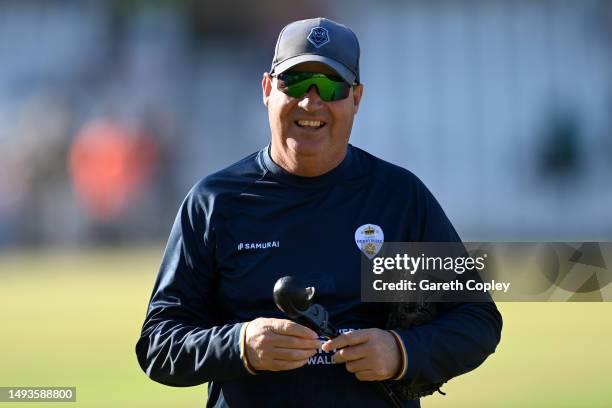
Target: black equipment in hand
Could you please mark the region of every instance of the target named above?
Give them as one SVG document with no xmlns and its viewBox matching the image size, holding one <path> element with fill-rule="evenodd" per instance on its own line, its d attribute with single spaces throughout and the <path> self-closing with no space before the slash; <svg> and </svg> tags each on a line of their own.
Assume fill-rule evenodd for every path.
<svg viewBox="0 0 612 408">
<path fill-rule="evenodd" d="M 326 309 L 322 306 L 318 304 L 313 304 L 313 299 L 315 292 L 315 287 L 305 287 L 300 280 L 292 276 L 286 276 L 277 280 L 273 289 L 273 296 L 276 306 L 289 317 L 317 332 L 321 336 L 332 338 L 337 336 L 341 333 L 329 322 L 329 315 Z M 393 407 L 398 408 L 402 407 L 400 401 L 387 384 L 382 382 L 374 382 L 374 384 Z"/>
</svg>

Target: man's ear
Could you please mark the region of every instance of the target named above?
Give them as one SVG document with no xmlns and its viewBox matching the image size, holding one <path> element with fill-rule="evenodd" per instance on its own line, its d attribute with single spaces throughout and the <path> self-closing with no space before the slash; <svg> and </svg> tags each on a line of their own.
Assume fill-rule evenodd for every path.
<svg viewBox="0 0 612 408">
<path fill-rule="evenodd" d="M 354 111 L 355 115 L 358 112 L 364 88 L 363 84 L 359 84 L 353 87 L 353 93 Z"/>
<path fill-rule="evenodd" d="M 263 74 L 262 83 L 262 91 L 263 103 L 266 107 L 268 106 L 268 102 L 272 89 L 272 83 L 273 79 L 270 75 L 270 74 L 266 72 Z"/>
</svg>

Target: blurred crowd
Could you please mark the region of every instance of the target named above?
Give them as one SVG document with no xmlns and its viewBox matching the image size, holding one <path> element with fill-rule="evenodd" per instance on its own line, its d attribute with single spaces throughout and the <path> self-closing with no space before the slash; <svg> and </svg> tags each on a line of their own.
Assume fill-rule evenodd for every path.
<svg viewBox="0 0 612 408">
<path fill-rule="evenodd" d="M 197 108 L 207 96 L 204 89 L 193 89 L 208 64 L 216 57 L 208 51 L 220 47 L 240 51 L 252 45 L 244 39 L 254 36 L 266 38 L 266 46 L 252 52 L 268 53 L 269 41 L 288 16 L 320 12 L 316 2 L 290 7 L 281 1 L 267 0 L 259 5 L 286 11 L 281 15 L 258 15 L 256 5 L 249 2 L 238 2 L 233 6 L 211 1 L 177 1 L 173 2 L 107 1 L 55 2 L 26 0 L 0 2 L 0 203 L 0 245 L 34 245 L 88 243 L 117 243 L 163 239 L 186 188 L 212 167 L 186 156 L 183 152 L 203 144 L 198 139 L 206 126 Z"/>
<path fill-rule="evenodd" d="M 352 26 L 362 41 L 365 100 L 354 130 L 353 143 L 414 171 L 434 190 L 465 239 L 510 239 L 535 237 L 567 239 L 612 238 L 612 17 L 610 1 L 416 1 L 310 1 L 286 2 L 278 0 L 224 3 L 212 1 L 63 1 L 7 0 L 0 3 L 0 247 L 160 241 L 165 238 L 182 197 L 198 178 L 237 160 L 267 143 L 269 137 L 259 89 L 261 74 L 269 67 L 276 35 L 286 22 L 322 14 Z"/>
</svg>

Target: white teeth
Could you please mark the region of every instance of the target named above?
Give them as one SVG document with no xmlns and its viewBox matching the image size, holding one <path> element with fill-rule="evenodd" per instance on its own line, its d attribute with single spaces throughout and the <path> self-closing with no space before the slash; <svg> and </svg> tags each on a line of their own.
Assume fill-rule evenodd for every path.
<svg viewBox="0 0 612 408">
<path fill-rule="evenodd" d="M 307 120 L 299 120 L 298 123 L 300 126 L 309 127 L 319 127 L 325 123 L 321 121 Z"/>
</svg>

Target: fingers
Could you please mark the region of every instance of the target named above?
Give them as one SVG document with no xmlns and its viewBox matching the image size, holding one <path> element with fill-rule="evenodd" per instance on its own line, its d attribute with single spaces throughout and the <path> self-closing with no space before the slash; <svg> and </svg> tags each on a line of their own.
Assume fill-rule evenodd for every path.
<svg viewBox="0 0 612 408">
<path fill-rule="evenodd" d="M 393 334 L 384 330 L 373 328 L 353 331 L 344 334 L 323 344 L 321 349 L 328 351 L 334 348 L 338 349 L 334 358 L 337 363 L 345 363 L 345 368 L 357 378 L 362 381 L 379 381 L 391 378 L 398 373 L 402 366 L 402 357 L 400 348 Z"/>
<path fill-rule="evenodd" d="M 327 352 L 332 350 L 360 344 L 365 343 L 369 340 L 370 336 L 370 331 L 367 329 L 363 330 L 357 330 L 349 332 L 344 333 L 337 337 L 326 342 L 322 345 L 322 349 Z"/>
<path fill-rule="evenodd" d="M 354 361 L 348 362 L 345 366 L 348 372 L 353 373 L 358 380 L 363 381 L 380 381 L 388 379 L 388 375 L 384 369 L 371 369 L 371 363 L 363 359 Z"/>
<path fill-rule="evenodd" d="M 360 344 L 358 345 L 344 348 L 337 351 L 334 358 L 337 363 L 351 362 L 352 361 L 362 359 L 368 355 L 369 348 L 364 344 Z"/>
<path fill-rule="evenodd" d="M 311 356 L 315 355 L 320 346 L 320 342 L 315 332 L 305 327 L 288 320 L 267 318 L 259 318 L 247 323 L 245 331 L 245 357 L 254 370 L 262 370 L 277 371 L 294 369 L 303 366 Z"/>
<path fill-rule="evenodd" d="M 359 373 L 359 372 L 371 370 L 370 363 L 364 359 L 357 359 L 359 360 L 355 360 L 347 362 L 345 366 L 346 370 L 351 373 Z"/>
<path fill-rule="evenodd" d="M 316 354 L 316 350 L 311 349 L 309 350 L 292 349 L 282 348 L 273 348 L 265 350 L 262 354 L 262 356 L 271 360 L 296 361 L 306 360 Z"/>
<path fill-rule="evenodd" d="M 272 333 L 270 337 L 270 343 L 279 348 L 302 349 L 308 350 L 317 349 L 320 347 L 321 343 L 318 339 L 313 340 L 311 339 L 306 339 L 287 335 L 283 335 Z"/>
<path fill-rule="evenodd" d="M 312 330 L 304 326 L 289 320 L 283 319 L 270 319 L 270 326 L 273 332 L 285 335 L 298 337 L 306 339 L 317 339 L 318 335 Z"/>
</svg>

